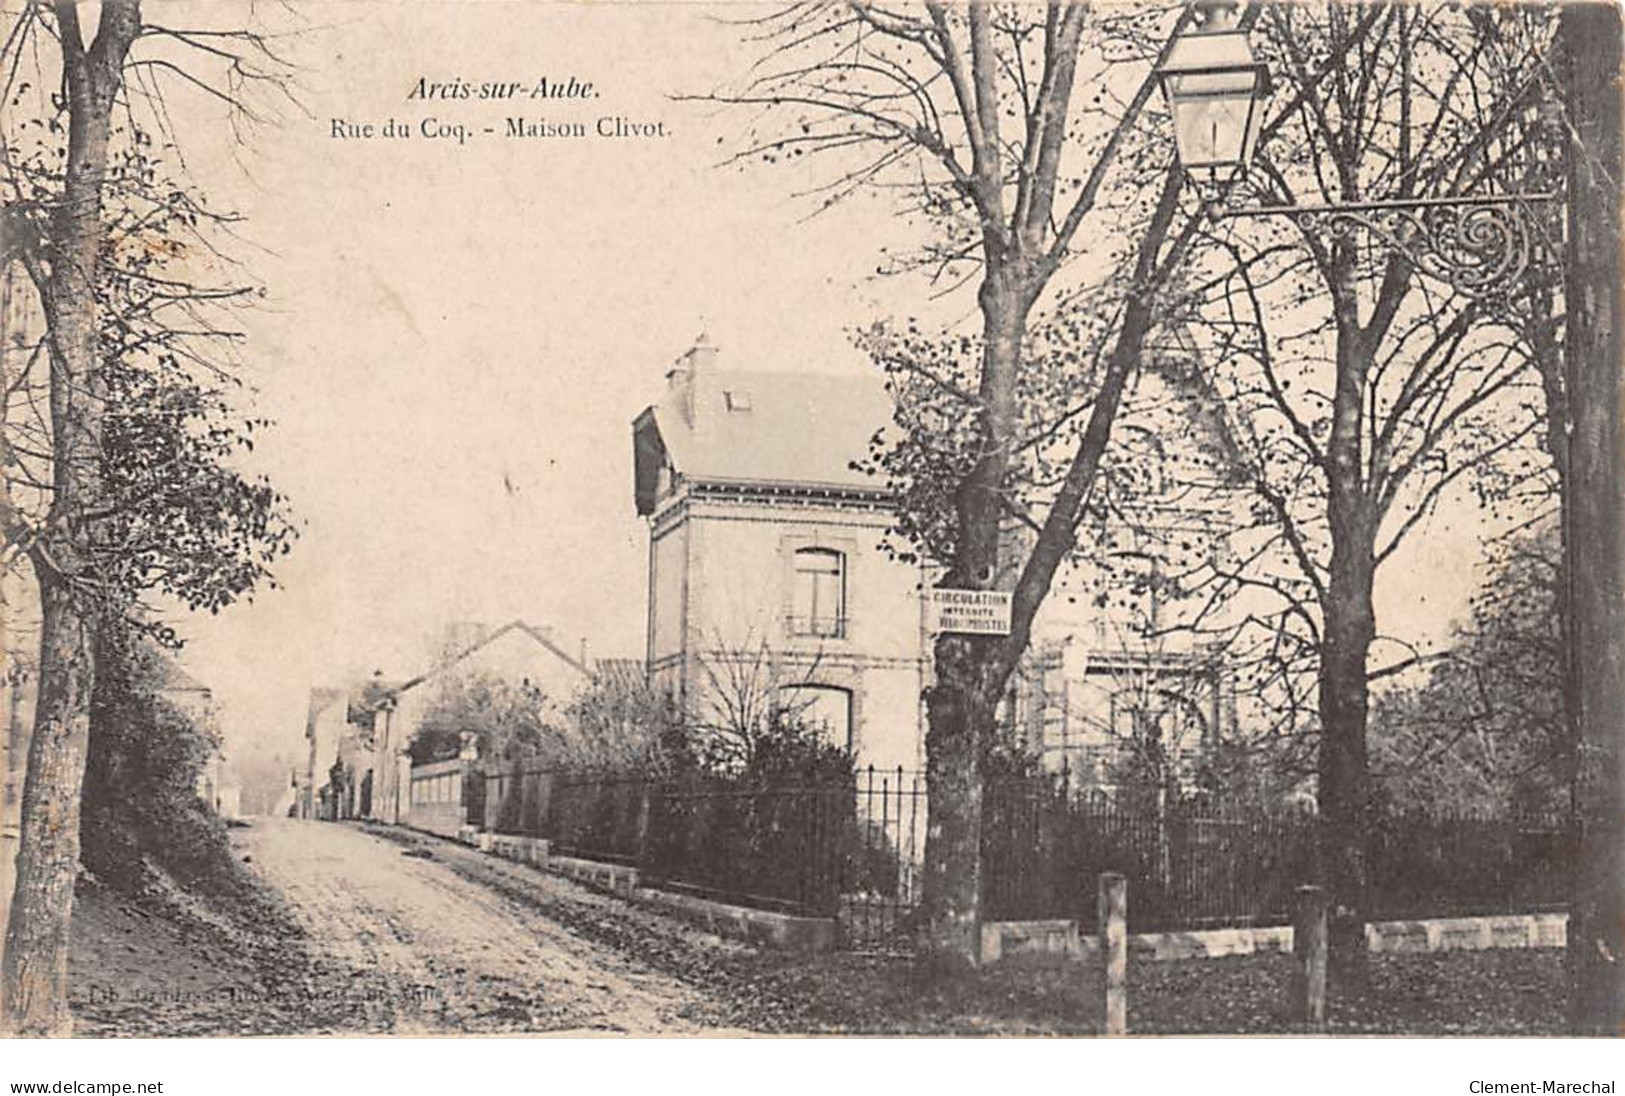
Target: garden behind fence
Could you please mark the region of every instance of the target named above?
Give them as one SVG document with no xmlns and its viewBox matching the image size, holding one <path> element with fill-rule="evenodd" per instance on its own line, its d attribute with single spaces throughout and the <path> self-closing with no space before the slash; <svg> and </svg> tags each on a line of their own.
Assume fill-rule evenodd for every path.
<svg viewBox="0 0 1625 1096">
<path fill-rule="evenodd" d="M 636 866 L 643 884 L 785 913 L 839 919 L 847 947 L 907 948 L 920 899 L 928 810 L 924 774 L 866 769 L 849 781 L 787 785 L 691 774 L 667 779 L 564 772 L 519 765 L 471 776 L 468 796 L 471 824 L 493 823 L 498 832 L 546 838 L 554 854 Z M 1095 931 L 1095 882 L 1101 872 L 1118 871 L 1129 880 L 1131 932 L 1291 923 L 1293 888 L 1320 879 L 1313 812 L 1298 810 L 1262 811 L 1118 801 L 1081 793 L 1059 777 L 1043 776 L 991 782 L 984 793 L 982 883 L 984 920 L 1075 919 L 1085 933 Z M 1409 812 L 1374 816 L 1369 920 L 1525 912 L 1562 907 L 1566 834 L 1559 818 Z"/>
</svg>

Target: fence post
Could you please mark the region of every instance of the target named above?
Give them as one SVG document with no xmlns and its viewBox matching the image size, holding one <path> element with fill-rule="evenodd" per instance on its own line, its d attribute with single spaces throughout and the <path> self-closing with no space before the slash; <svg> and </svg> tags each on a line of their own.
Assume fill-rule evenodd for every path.
<svg viewBox="0 0 1625 1096">
<path fill-rule="evenodd" d="M 498 827 L 504 792 L 502 766 L 496 762 L 489 762 L 485 774 L 484 829 L 488 832 L 495 833 Z"/>
<path fill-rule="evenodd" d="M 1291 1008 L 1293 1021 L 1312 1031 L 1322 1031 L 1325 1027 L 1327 972 L 1327 925 L 1328 895 L 1322 887 L 1306 885 L 1296 888 L 1293 930 L 1294 967 L 1293 971 Z"/>
<path fill-rule="evenodd" d="M 1103 1035 L 1126 1035 L 1127 911 L 1127 880 L 1121 873 L 1107 872 L 1099 875 L 1097 913 L 1101 960 L 1104 973 L 1104 1016 Z"/>
<path fill-rule="evenodd" d="M 635 862 L 641 873 L 648 865 L 647 844 L 651 806 L 651 781 L 646 778 L 640 780 L 640 799 L 636 824 Z"/>
</svg>

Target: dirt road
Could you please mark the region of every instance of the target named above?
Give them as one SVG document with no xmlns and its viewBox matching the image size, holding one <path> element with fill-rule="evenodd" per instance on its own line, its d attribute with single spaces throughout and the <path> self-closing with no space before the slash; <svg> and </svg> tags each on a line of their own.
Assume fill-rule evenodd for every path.
<svg viewBox="0 0 1625 1096">
<path fill-rule="evenodd" d="M 252 866 L 287 900 L 316 952 L 321 976 L 312 992 L 332 996 L 336 1012 L 363 1013 L 365 1028 L 408 1034 L 510 1031 L 654 1034 L 693 1034 L 705 1029 L 706 1004 L 696 990 L 569 931 L 525 905 L 459 875 L 438 859 L 432 845 L 408 849 L 348 826 L 287 820 L 259 820 L 237 837 Z"/>
</svg>

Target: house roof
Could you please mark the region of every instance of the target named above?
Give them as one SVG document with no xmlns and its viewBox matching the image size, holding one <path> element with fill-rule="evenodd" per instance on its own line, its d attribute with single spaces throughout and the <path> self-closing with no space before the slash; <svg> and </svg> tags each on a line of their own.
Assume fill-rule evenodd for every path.
<svg viewBox="0 0 1625 1096">
<path fill-rule="evenodd" d="M 516 632 L 524 634 L 584 677 L 591 677 L 591 671 L 577 659 L 558 646 L 541 628 L 517 619 L 496 629 L 460 653 L 425 672 L 398 684 L 392 683 L 370 700 L 367 708 L 376 708 L 396 699 L 400 694 L 436 677 L 507 635 Z"/>
<path fill-rule="evenodd" d="M 634 420 L 638 510 L 645 515 L 653 510 L 656 477 L 664 461 L 689 481 L 820 486 L 870 492 L 883 490 L 876 480 L 852 469 L 851 462 L 866 456 L 872 436 L 891 421 L 892 403 L 879 377 L 871 374 L 827 374 L 762 370 L 723 370 L 715 367 L 715 350 L 697 358 L 693 350 L 673 372 L 666 394 Z"/>
<path fill-rule="evenodd" d="M 319 686 L 311 688 L 310 692 L 308 712 L 312 718 L 333 705 L 347 696 L 347 691 L 341 688 Z"/>
<path fill-rule="evenodd" d="M 624 690 L 630 691 L 642 688 L 647 682 L 646 664 L 643 660 L 632 658 L 608 658 L 597 660 L 595 667 L 596 674 L 600 681 L 618 686 Z"/>
<path fill-rule="evenodd" d="M 196 679 L 170 657 L 160 657 L 156 662 L 159 679 L 156 687 L 159 692 L 194 692 L 208 694 L 212 691 Z"/>
</svg>

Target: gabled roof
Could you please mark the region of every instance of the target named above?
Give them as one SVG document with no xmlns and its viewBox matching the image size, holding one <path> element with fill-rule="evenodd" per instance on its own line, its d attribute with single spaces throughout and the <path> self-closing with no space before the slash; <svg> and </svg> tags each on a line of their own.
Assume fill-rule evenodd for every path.
<svg viewBox="0 0 1625 1096">
<path fill-rule="evenodd" d="M 172 657 L 162 656 L 155 660 L 158 679 L 156 690 L 163 692 L 190 692 L 210 694 L 212 690 L 200 682 L 185 670 Z"/>
<path fill-rule="evenodd" d="M 652 513 L 660 466 L 668 462 L 677 475 L 699 482 L 818 486 L 876 493 L 884 491 L 882 483 L 851 468 L 852 462 L 866 456 L 872 436 L 891 421 L 892 403 L 878 376 L 867 374 L 822 374 L 801 372 L 731 371 L 702 367 L 677 372 L 664 397 L 633 421 L 638 512 Z"/>
<path fill-rule="evenodd" d="M 563 651 L 542 629 L 517 619 L 498 628 L 466 649 L 425 672 L 398 684 L 392 684 L 371 700 L 368 707 L 374 709 L 395 701 L 400 694 L 437 677 L 463 661 L 507 635 L 517 632 L 525 635 L 584 677 L 590 677 L 593 673 L 576 658 Z"/>
</svg>

